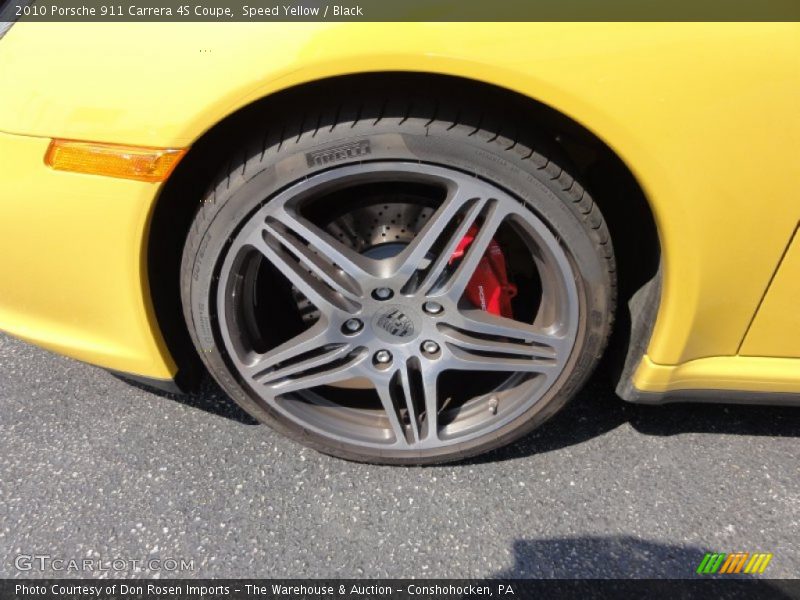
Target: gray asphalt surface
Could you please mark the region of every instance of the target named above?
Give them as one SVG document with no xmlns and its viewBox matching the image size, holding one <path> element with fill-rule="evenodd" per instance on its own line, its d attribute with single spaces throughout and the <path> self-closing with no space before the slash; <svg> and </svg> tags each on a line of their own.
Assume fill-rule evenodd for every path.
<svg viewBox="0 0 800 600">
<path fill-rule="evenodd" d="M 0 577 L 77 576 L 75 572 L 14 568 L 17 555 L 46 554 L 52 558 L 144 561 L 120 571 L 92 571 L 91 576 L 274 577 L 486 577 L 691 577 L 705 552 L 762 551 L 775 554 L 765 576 L 794 578 L 800 574 L 800 442 L 800 409 L 697 405 L 642 407 L 624 404 L 599 377 L 559 416 L 518 444 L 465 464 L 423 468 L 388 468 L 348 463 L 309 451 L 254 423 L 209 382 L 200 393 L 177 398 L 133 387 L 104 372 L 0 335 Z M 172 571 L 168 558 L 194 560 L 193 569 Z M 146 568 L 150 558 L 161 559 L 161 567 Z"/>
</svg>

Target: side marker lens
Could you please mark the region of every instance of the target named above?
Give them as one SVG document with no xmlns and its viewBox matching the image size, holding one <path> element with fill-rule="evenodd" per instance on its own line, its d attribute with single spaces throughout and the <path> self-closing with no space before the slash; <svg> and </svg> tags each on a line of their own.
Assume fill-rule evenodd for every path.
<svg viewBox="0 0 800 600">
<path fill-rule="evenodd" d="M 53 139 L 49 146 L 45 158 L 45 163 L 54 169 L 81 173 L 101 175 L 150 182 L 164 181 L 171 173 L 179 161 L 186 154 L 186 149 L 162 149 Z"/>
</svg>

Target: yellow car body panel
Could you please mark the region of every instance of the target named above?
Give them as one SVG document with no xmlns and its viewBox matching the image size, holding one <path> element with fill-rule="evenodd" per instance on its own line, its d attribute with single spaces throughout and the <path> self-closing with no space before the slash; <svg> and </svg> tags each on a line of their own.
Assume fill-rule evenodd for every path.
<svg viewBox="0 0 800 600">
<path fill-rule="evenodd" d="M 656 394 L 673 392 L 677 390 L 714 390 L 739 391 L 756 393 L 761 392 L 781 394 L 796 394 L 798 390 L 798 370 L 800 370 L 800 359 L 744 356 L 732 356 L 712 357 L 688 361 L 680 365 L 670 366 L 656 364 L 646 355 L 640 364 L 634 381 L 638 389 Z M 720 395 L 715 399 L 724 400 L 731 396 Z"/>
<path fill-rule="evenodd" d="M 771 363 L 736 357 L 744 377 L 723 377 L 713 361 L 735 358 L 800 218 L 798 151 L 800 140 L 800 25 L 791 23 L 550 23 L 490 24 L 400 23 L 340 24 L 16 24 L 0 44 L 0 131 L 6 132 L 0 147 L 0 282 L 0 327 L 66 354 L 113 369 L 165 379 L 176 370 L 161 339 L 148 297 L 144 259 L 147 224 L 159 191 L 159 185 L 48 171 L 41 161 L 49 137 L 175 148 L 188 147 L 214 124 L 250 102 L 295 85 L 337 75 L 366 72 L 411 71 L 448 74 L 495 84 L 547 104 L 585 126 L 622 158 L 642 186 L 656 218 L 662 249 L 663 277 L 661 305 L 646 355 L 633 380 L 638 390 L 658 392 L 685 388 L 751 389 L 741 382 L 749 377 L 761 391 L 800 391 L 800 373 L 789 359 Z M 757 329 L 759 354 L 785 356 L 778 329 Z M 34 219 L 36 212 L 59 214 L 60 218 Z M 49 240 L 46 253 L 31 237 Z M 777 384 L 770 369 L 782 371 L 784 378 Z M 681 374 L 691 364 L 691 379 Z"/>
<path fill-rule="evenodd" d="M 0 194 L 0 328 L 22 338 L 61 353 L 119 371 L 165 379 L 174 374 L 175 366 L 153 321 L 145 270 L 144 244 L 155 187 L 151 184 L 128 180 L 60 172 L 47 168 L 42 159 L 50 141 L 44 138 L 0 134 L 0 154 L 2 158 Z"/>
<path fill-rule="evenodd" d="M 800 236 L 796 232 L 784 258 L 781 263 L 742 345 L 740 353 L 749 356 L 788 357 L 800 357 Z"/>
</svg>

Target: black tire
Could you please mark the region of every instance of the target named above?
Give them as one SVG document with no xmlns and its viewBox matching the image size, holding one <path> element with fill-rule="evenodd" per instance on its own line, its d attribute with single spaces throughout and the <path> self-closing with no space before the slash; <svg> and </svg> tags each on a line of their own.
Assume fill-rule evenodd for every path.
<svg viewBox="0 0 800 600">
<path fill-rule="evenodd" d="M 503 117 L 503 107 L 474 109 L 463 100 L 394 98 L 388 102 L 378 99 L 330 105 L 321 109 L 304 109 L 303 114 L 282 118 L 234 157 L 200 205 L 187 239 L 182 260 L 181 287 L 183 308 L 190 334 L 209 372 L 230 396 L 251 415 L 294 440 L 325 453 L 350 460 L 388 464 L 427 464 L 463 459 L 504 445 L 537 428 L 582 387 L 601 357 L 610 334 L 616 302 L 615 262 L 608 229 L 599 209 L 585 189 L 562 167 L 567 165 L 555 147 L 518 128 L 521 121 L 512 116 Z M 263 402 L 233 369 L 220 338 L 220 326 L 214 311 L 217 278 L 230 240 L 251 214 L 282 189 L 313 174 L 342 165 L 391 160 L 446 166 L 491 181 L 527 204 L 552 231 L 568 257 L 574 272 L 580 306 L 577 337 L 563 372 L 538 401 L 521 416 L 500 429 L 468 443 L 404 455 L 389 455 L 324 437 L 280 415 Z"/>
</svg>

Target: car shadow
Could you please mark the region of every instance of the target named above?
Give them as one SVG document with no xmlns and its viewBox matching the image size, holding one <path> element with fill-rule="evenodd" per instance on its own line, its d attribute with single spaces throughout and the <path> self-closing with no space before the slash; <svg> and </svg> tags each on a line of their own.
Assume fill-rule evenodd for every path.
<svg viewBox="0 0 800 600">
<path fill-rule="evenodd" d="M 638 405 L 623 401 L 614 393 L 614 383 L 600 373 L 594 376 L 577 396 L 552 418 L 533 432 L 513 444 L 468 460 L 463 464 L 478 464 L 508 460 L 552 451 L 578 444 L 604 434 L 627 423 L 643 435 L 666 436 L 687 433 L 708 433 L 781 437 L 800 437 L 800 407 L 729 404 L 678 403 L 661 405 Z M 198 390 L 180 395 L 165 392 L 125 380 L 131 385 L 188 406 L 247 425 L 258 425 L 257 421 L 236 405 L 210 377 L 204 377 Z"/>
<path fill-rule="evenodd" d="M 687 433 L 702 433 L 781 437 L 800 437 L 800 407 L 707 403 L 673 403 L 661 405 L 645 405 L 629 403 L 619 398 L 614 391 L 614 383 L 601 373 L 592 377 L 587 385 L 561 411 L 540 427 L 515 443 L 469 460 L 470 465 L 500 461 L 548 452 L 581 443 L 606 433 L 626 423 L 642 434 L 657 436 L 668 436 Z"/>
<path fill-rule="evenodd" d="M 632 536 L 579 536 L 575 537 L 537 539 L 532 540 L 518 539 L 513 542 L 513 566 L 493 576 L 500 578 L 538 579 L 545 578 L 567 579 L 578 578 L 592 579 L 615 578 L 681 578 L 696 577 L 696 570 L 706 553 L 712 551 L 690 546 L 676 546 L 638 539 Z"/>
<path fill-rule="evenodd" d="M 131 386 L 146 392 L 187 406 L 196 409 L 246 425 L 256 425 L 260 423 L 252 417 L 237 405 L 219 386 L 210 376 L 204 376 L 195 390 L 181 394 L 167 392 L 138 382 L 112 372 L 111 375 Z"/>
<path fill-rule="evenodd" d="M 717 550 L 686 546 L 670 545 L 628 536 L 578 536 L 572 537 L 526 540 L 516 540 L 513 545 L 513 564 L 509 569 L 493 574 L 491 579 L 562 580 L 530 582 L 532 586 L 549 597 L 659 597 L 670 596 L 680 598 L 708 597 L 721 598 L 792 598 L 793 594 L 781 589 L 779 582 L 760 579 L 745 574 L 729 575 L 697 575 L 696 570 L 706 553 Z M 669 579 L 674 581 L 656 581 L 660 579 Z"/>
</svg>

